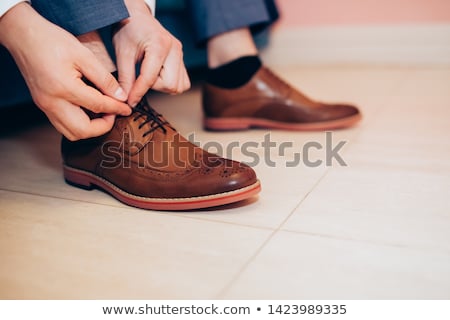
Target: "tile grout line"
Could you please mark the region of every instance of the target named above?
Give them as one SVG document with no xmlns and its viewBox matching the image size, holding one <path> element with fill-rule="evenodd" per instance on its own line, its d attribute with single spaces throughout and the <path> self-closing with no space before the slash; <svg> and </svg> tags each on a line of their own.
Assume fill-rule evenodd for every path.
<svg viewBox="0 0 450 320">
<path fill-rule="evenodd" d="M 280 223 L 278 227 L 271 232 L 271 233 L 255 252 L 248 260 L 232 278 L 228 284 L 213 298 L 215 299 L 221 299 L 224 295 L 236 282 L 240 276 L 261 252 L 272 239 L 280 230 L 282 226 L 286 223 L 295 212 L 314 190 L 323 179 L 327 175 L 331 168 L 329 168 L 318 180 L 313 186 L 310 190 L 299 202 L 291 211 L 289 215 Z"/>
<path fill-rule="evenodd" d="M 251 263 L 260 253 L 276 234 L 280 231 L 283 226 L 290 218 L 294 213 L 315 189 L 320 183 L 328 174 L 332 168 L 329 168 L 318 180 L 308 193 L 305 196 L 294 208 L 291 212 L 269 236 L 249 259 L 241 268 L 237 273 L 223 289 L 217 294 L 215 298 L 219 299 L 225 295 L 236 282 L 239 278 L 242 273 L 246 270 Z M 404 79 L 413 71 L 408 70 L 404 72 L 401 78 L 396 84 L 391 87 L 389 91 L 391 96 L 403 83 Z M 363 130 L 359 130 L 351 137 L 357 139 L 361 136 Z M 372 120 L 377 117 L 384 108 L 379 108 L 372 118 Z"/>
<path fill-rule="evenodd" d="M 388 102 L 392 98 L 392 94 L 399 89 L 403 84 L 405 80 L 411 72 L 414 73 L 417 71 L 414 69 L 412 70 L 405 70 L 399 80 L 388 89 L 389 94 L 386 99 Z M 251 227 L 264 229 L 269 230 L 275 230 L 275 231 L 279 230 L 286 220 L 283 220 L 281 223 L 279 228 L 275 229 L 264 227 L 259 227 L 243 224 L 228 222 L 223 223 L 228 223 L 234 225 Z M 351 137 L 356 142 L 363 132 L 363 129 L 359 130 L 356 130 Z M 383 107 L 378 108 L 371 120 L 374 121 L 384 109 Z M 192 217 L 192 219 L 210 221 L 216 221 L 207 218 L 199 217 Z M 333 168 L 328 168 L 324 173 L 322 177 L 319 178 L 318 183 L 327 175 L 329 170 Z M 312 187 L 311 191 L 306 194 L 304 198 L 301 202 L 303 201 L 316 186 L 316 184 Z M 344 153 L 348 152 L 348 148 L 344 149 Z M 185 216 L 183 213 L 179 215 Z M 296 208 L 293 210 L 296 210 L 297 206 Z"/>
<path fill-rule="evenodd" d="M 257 250 L 235 275 L 227 286 L 219 293 L 219 297 L 224 295 L 239 279 L 242 274 L 257 257 L 267 245 L 281 229 L 309 196 L 329 173 L 332 168 L 328 168 L 316 182 L 305 196 L 295 206 L 290 213 L 279 225 L 276 229 L 271 228 L 267 228 L 264 230 L 272 230 L 272 231 Z M 54 196 L 44 195 L 4 189 L 0 188 L 0 190 L 17 193 L 26 194 L 34 196 L 58 199 L 69 201 L 75 201 L 81 203 L 85 203 L 94 205 L 98 205 L 122 209 L 123 207 L 109 204 L 104 204 L 93 202 L 75 199 Z M 409 70 L 404 72 L 404 74 L 398 82 L 389 89 L 390 94 L 386 100 L 389 101 L 392 99 L 392 95 L 402 84 L 407 76 L 416 70 Z M 385 105 L 378 108 L 371 119 L 372 120 L 380 118 L 387 107 L 385 102 Z M 209 222 L 222 223 L 227 223 L 223 221 L 215 221 L 208 219 L 204 219 L 195 217 L 191 217 L 183 215 L 173 214 L 176 216 L 196 220 L 204 220 Z M 244 225 L 229 222 L 227 224 L 255 228 L 259 228 L 259 227 Z M 358 131 L 351 137 L 356 139 L 362 134 L 363 130 Z M 162 215 L 168 214 L 164 212 L 153 211 L 150 213 L 156 213 Z M 288 230 L 282 230 L 284 231 L 291 232 Z M 131 209 L 129 208 L 124 208 L 125 209 Z"/>
<path fill-rule="evenodd" d="M 173 216 L 178 216 L 184 218 L 193 220 L 198 221 L 202 221 L 214 223 L 221 223 L 234 226 L 251 228 L 261 230 L 268 230 L 273 231 L 274 229 L 270 227 L 258 226 L 247 224 L 238 223 L 234 223 L 229 221 L 217 220 L 199 217 L 192 217 L 188 215 L 175 213 Z"/>
<path fill-rule="evenodd" d="M 312 233 L 303 231 L 299 231 L 284 229 L 283 232 L 300 235 L 309 237 L 329 239 L 342 241 L 346 241 L 354 243 L 368 244 L 373 246 L 384 247 L 402 249 L 408 249 L 413 250 L 419 252 L 429 252 L 433 248 L 429 248 L 423 247 L 423 248 L 407 246 L 407 245 L 396 244 L 392 244 L 375 241 L 367 240 L 363 240 L 351 238 L 346 238 L 339 236 L 330 235 L 318 233 Z M 448 254 L 450 253 L 449 251 L 442 251 L 443 253 Z"/>
<path fill-rule="evenodd" d="M 55 199 L 62 200 L 71 201 L 88 204 L 106 206 L 121 209 L 119 208 L 128 209 L 130 208 L 124 208 L 120 206 L 106 204 L 89 201 L 82 200 L 63 197 L 60 196 L 50 195 L 35 193 L 27 191 L 22 191 L 10 189 L 0 188 L 0 191 L 4 191 L 14 193 L 45 198 Z"/>
</svg>

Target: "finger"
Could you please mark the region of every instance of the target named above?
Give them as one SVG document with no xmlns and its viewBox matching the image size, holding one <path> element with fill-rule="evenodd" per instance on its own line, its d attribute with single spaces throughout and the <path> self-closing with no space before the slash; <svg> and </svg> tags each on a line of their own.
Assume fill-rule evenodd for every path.
<svg viewBox="0 0 450 320">
<path fill-rule="evenodd" d="M 48 118 L 57 131 L 64 135 L 68 139 L 71 141 L 79 140 L 74 132 L 73 128 L 79 123 L 83 122 L 83 117 L 88 117 L 85 113 L 80 120 L 78 113 L 74 111 L 74 106 L 70 103 L 65 100 L 60 100 L 55 102 L 54 108 L 44 110 Z M 79 107 L 75 107 L 79 109 Z"/>
<path fill-rule="evenodd" d="M 162 70 L 160 75 L 155 82 L 152 88 L 154 90 L 170 94 L 176 94 L 177 92 L 178 85 L 180 74 L 180 68 L 174 68 L 174 64 L 170 65 L 165 64 Z"/>
<path fill-rule="evenodd" d="M 171 93 L 173 94 L 177 93 L 181 67 L 182 63 L 182 56 L 180 50 L 179 52 L 175 46 L 170 52 L 166 59 L 164 63 L 163 69 L 161 70 L 160 77 L 165 86 L 165 92 Z"/>
<path fill-rule="evenodd" d="M 105 115 L 101 117 L 93 119 L 90 119 L 88 115 L 79 107 L 73 106 L 74 118 L 78 117 L 79 121 L 76 123 L 71 123 L 68 129 L 70 133 L 73 141 L 74 140 L 86 139 L 100 136 L 110 131 L 114 124 L 115 119 L 115 115 Z"/>
<path fill-rule="evenodd" d="M 133 107 L 137 104 L 150 88 L 152 88 L 157 80 L 167 54 L 166 50 L 162 48 L 157 54 L 151 54 L 147 52 L 145 54 L 141 66 L 140 74 L 137 78 L 129 94 L 128 103 Z"/>
<path fill-rule="evenodd" d="M 180 66 L 179 70 L 178 81 L 177 85 L 177 89 L 176 93 L 178 94 L 183 92 L 184 84 L 184 75 L 183 70 Z M 181 67 L 181 64 L 180 65 Z"/>
<path fill-rule="evenodd" d="M 127 116 L 132 112 L 131 108 L 125 103 L 119 101 L 101 93 L 101 92 L 94 88 L 87 85 L 79 78 L 77 85 L 73 90 L 71 99 L 68 101 L 76 105 L 84 107 L 90 110 L 95 113 L 118 114 L 122 115 Z"/>
<path fill-rule="evenodd" d="M 66 136 L 68 139 L 73 140 L 85 139 L 102 135 L 110 131 L 114 124 L 115 116 L 110 114 L 105 115 L 101 117 L 93 119 L 90 119 L 88 115 L 79 107 L 73 104 L 67 103 L 66 110 L 63 116 L 64 118 L 60 119 L 62 125 L 66 127 L 69 136 Z"/>
<path fill-rule="evenodd" d="M 168 88 L 167 83 L 163 78 L 159 77 L 155 83 L 152 89 L 162 92 L 170 94 L 178 94 L 183 92 L 190 88 L 190 81 L 186 71 L 181 68 L 180 68 L 178 77 L 175 79 L 178 79 L 178 82 L 175 88 Z"/>
<path fill-rule="evenodd" d="M 184 82 L 184 86 L 185 90 L 189 90 L 191 87 L 191 82 L 188 74 L 187 73 L 186 71 L 185 73 Z"/>
<path fill-rule="evenodd" d="M 82 138 L 81 133 L 83 131 L 76 128 L 82 127 L 83 122 L 89 121 L 89 117 L 87 116 L 85 112 L 80 112 L 81 108 L 78 107 L 65 100 L 60 100 L 55 103 L 56 107 L 50 110 L 46 110 L 46 114 L 48 118 L 57 131 L 64 135 L 68 139 L 71 141 L 75 141 Z"/>
<path fill-rule="evenodd" d="M 178 87 L 179 85 L 179 91 L 177 92 L 181 93 L 189 89 L 190 87 L 190 82 L 188 74 L 184 65 L 184 63 L 185 62 L 181 61 L 181 65 L 180 72 L 181 73 L 179 82 Z"/>
<path fill-rule="evenodd" d="M 105 68 L 102 65 L 95 56 L 88 49 L 84 55 L 83 54 L 82 60 L 79 64 L 79 67 L 82 74 L 89 80 L 102 92 L 106 95 L 121 101 L 127 101 L 127 94 L 121 87 L 117 81 L 111 73 Z"/>
<path fill-rule="evenodd" d="M 58 119 L 52 118 L 52 117 L 47 115 L 49 120 L 56 130 L 68 139 L 68 140 L 73 141 L 78 140 L 71 132 L 67 126 L 62 122 Z"/>
<path fill-rule="evenodd" d="M 183 77 L 184 81 L 183 86 L 184 90 L 189 90 L 191 87 L 191 83 L 189 75 L 183 61 L 183 65 L 182 68 L 184 72 L 184 76 Z"/>
<path fill-rule="evenodd" d="M 135 66 L 134 57 L 123 54 L 117 53 L 117 64 L 119 79 L 119 83 L 124 90 L 128 97 L 128 95 L 135 81 Z"/>
<path fill-rule="evenodd" d="M 175 95 L 178 94 L 182 93 L 184 90 L 183 91 L 184 85 L 184 80 L 183 76 L 184 76 L 182 68 L 179 68 L 178 73 L 177 80 L 177 84 L 174 91 L 171 94 Z"/>
<path fill-rule="evenodd" d="M 104 115 L 100 118 L 91 119 L 89 123 L 88 128 L 86 131 L 89 137 L 95 137 L 100 136 L 108 132 L 113 128 L 115 120 L 115 115 L 109 114 L 108 115 Z"/>
</svg>

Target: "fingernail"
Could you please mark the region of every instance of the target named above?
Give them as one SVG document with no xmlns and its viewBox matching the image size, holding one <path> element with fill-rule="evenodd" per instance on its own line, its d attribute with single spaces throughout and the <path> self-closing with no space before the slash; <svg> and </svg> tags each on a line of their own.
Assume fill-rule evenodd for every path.
<svg viewBox="0 0 450 320">
<path fill-rule="evenodd" d="M 122 100 L 126 100 L 127 96 L 124 90 L 120 87 L 118 87 L 118 89 L 116 91 L 114 95 L 117 99 Z"/>
</svg>

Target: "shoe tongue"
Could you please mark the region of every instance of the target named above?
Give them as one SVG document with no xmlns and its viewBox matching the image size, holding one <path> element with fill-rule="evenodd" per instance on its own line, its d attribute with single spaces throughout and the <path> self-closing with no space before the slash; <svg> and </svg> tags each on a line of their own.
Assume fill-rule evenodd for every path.
<svg viewBox="0 0 450 320">
<path fill-rule="evenodd" d="M 163 118 L 161 114 L 160 114 L 149 105 L 146 101 L 144 96 L 138 104 L 134 109 L 133 115 L 142 119 L 140 122 L 143 130 L 147 130 L 146 132 L 150 133 L 154 131 L 161 131 L 166 134 L 168 129 L 173 129 L 167 120 Z"/>
<path fill-rule="evenodd" d="M 145 101 L 145 97 L 143 97 L 139 103 L 132 109 L 136 112 L 141 112 L 143 111 L 152 113 L 156 113 L 156 111 Z"/>
<path fill-rule="evenodd" d="M 164 118 L 163 118 L 154 110 L 149 106 L 142 106 L 137 109 L 135 108 L 130 116 L 124 117 L 117 117 L 114 129 L 111 133 L 111 138 L 114 140 L 119 142 L 124 151 L 132 155 L 139 153 L 151 141 L 161 141 L 167 139 L 172 136 L 174 131 Z"/>
</svg>

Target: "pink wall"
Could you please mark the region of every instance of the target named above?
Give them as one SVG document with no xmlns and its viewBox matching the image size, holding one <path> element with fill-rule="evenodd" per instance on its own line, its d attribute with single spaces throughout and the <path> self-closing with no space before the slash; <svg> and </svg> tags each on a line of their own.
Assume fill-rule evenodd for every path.
<svg viewBox="0 0 450 320">
<path fill-rule="evenodd" d="M 450 23 L 450 0 L 277 0 L 282 17 L 279 23 L 281 27 L 302 26 L 343 25 L 366 25 L 393 24 Z"/>
</svg>

